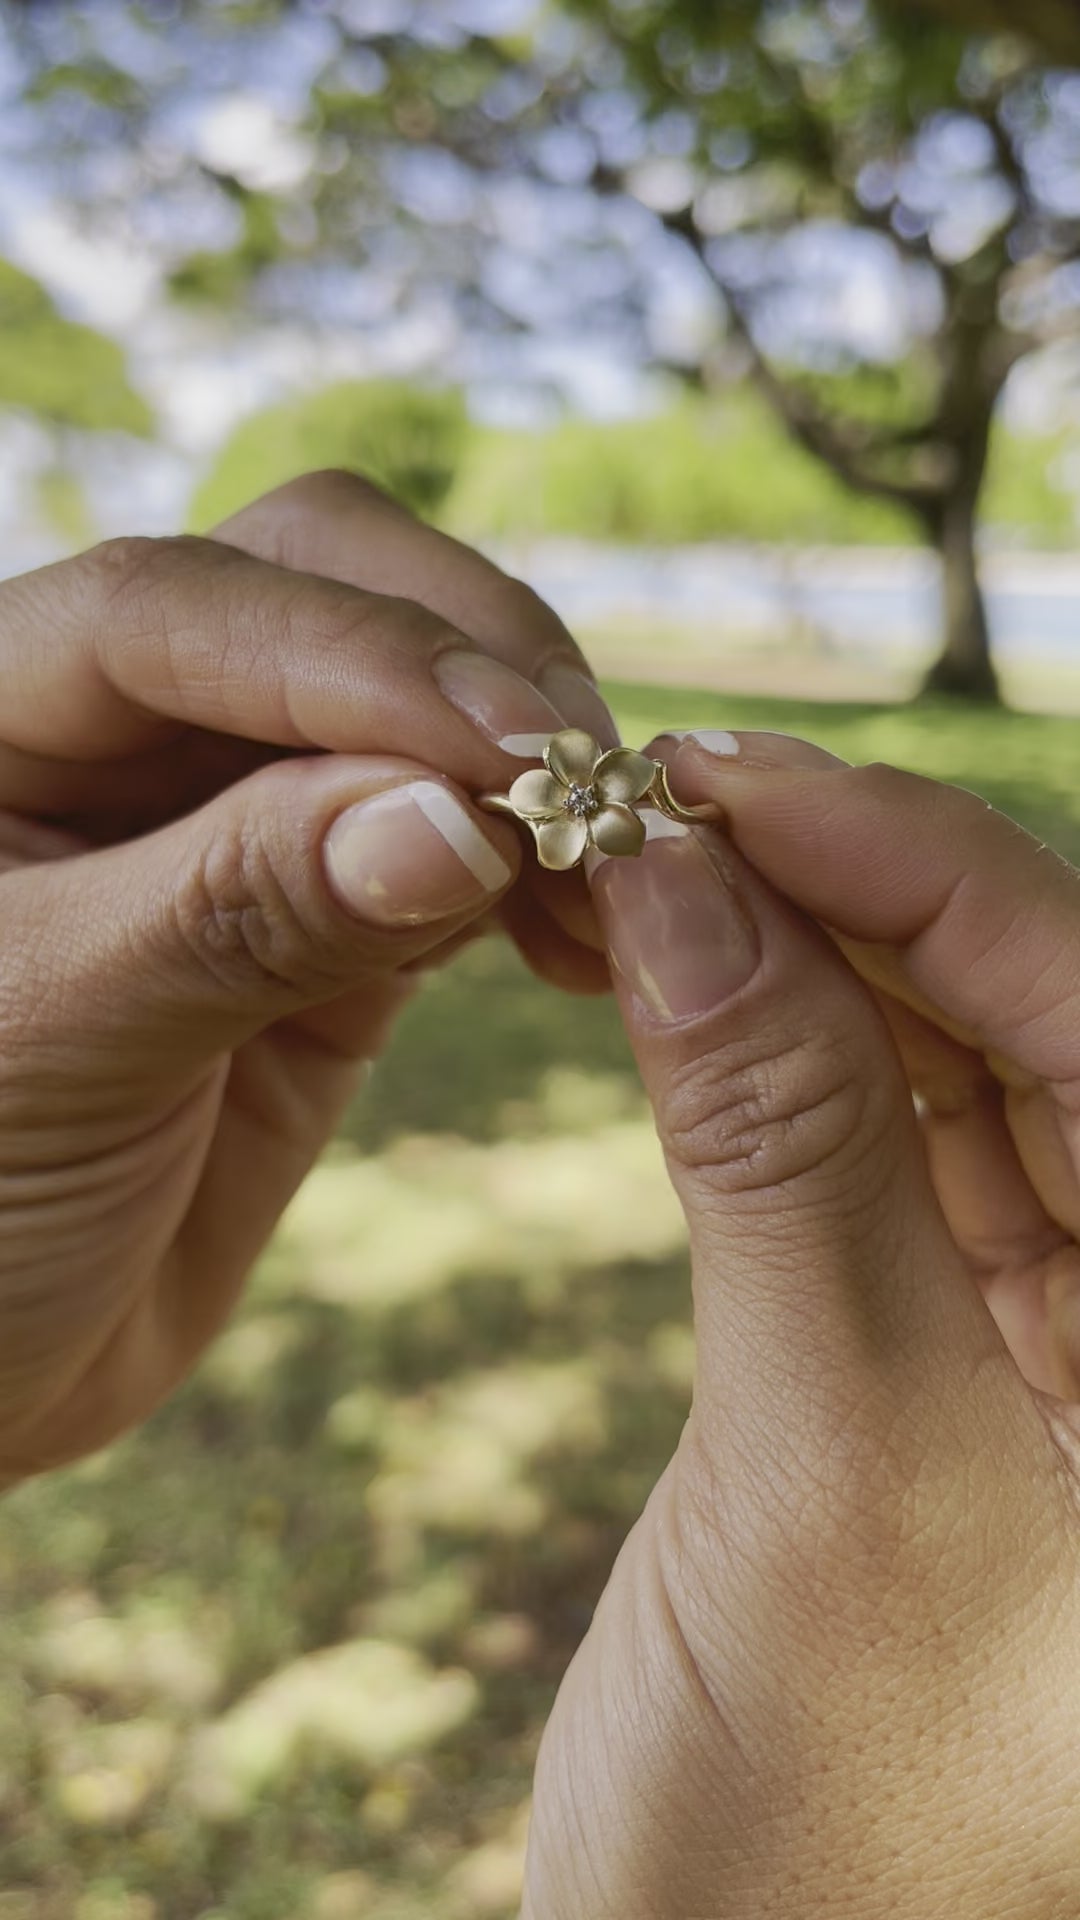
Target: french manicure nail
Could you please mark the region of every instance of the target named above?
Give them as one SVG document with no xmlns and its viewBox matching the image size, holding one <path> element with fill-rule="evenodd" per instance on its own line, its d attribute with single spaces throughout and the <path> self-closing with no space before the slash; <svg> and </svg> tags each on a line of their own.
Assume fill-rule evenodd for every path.
<svg viewBox="0 0 1080 1920">
<path fill-rule="evenodd" d="M 580 669 L 564 661 L 553 661 L 538 674 L 538 685 L 558 710 L 564 725 L 583 729 L 594 737 L 603 748 L 619 745 L 619 735 L 612 715 L 597 687 Z"/>
<path fill-rule="evenodd" d="M 420 925 L 475 909 L 512 879 L 512 869 L 454 794 L 435 781 L 417 781 L 388 789 L 347 809 L 333 822 L 323 846 L 327 872 L 336 894 L 350 911 L 379 926 L 400 927 Z"/>
<path fill-rule="evenodd" d="M 608 859 L 592 867 L 591 882 L 596 906 L 615 969 L 629 985 L 646 1018 L 665 1023 L 701 1018 L 748 981 L 760 958 L 759 938 L 746 908 L 724 875 L 722 848 L 711 849 L 703 835 L 660 816 L 646 816 L 647 843 L 637 859 Z"/>
<path fill-rule="evenodd" d="M 739 758 L 746 767 L 803 769 L 808 770 L 841 768 L 848 764 L 838 756 L 812 742 L 794 736 L 763 730 L 745 732 L 741 735 L 718 730 L 696 729 L 682 732 L 668 729 L 668 735 L 683 745 L 697 745 L 718 757 Z"/>
<path fill-rule="evenodd" d="M 710 729 L 693 729 L 687 730 L 665 729 L 665 735 L 682 743 L 692 741 L 719 757 L 736 757 L 741 751 L 739 738 L 730 731 Z"/>
<path fill-rule="evenodd" d="M 490 740 L 502 746 L 505 741 L 532 741 L 539 737 L 545 743 L 563 724 L 559 711 L 532 684 L 507 665 L 489 655 L 464 649 L 453 649 L 438 656 L 433 665 L 433 675 L 445 698 Z M 524 758 L 540 757 L 512 745 L 505 749 Z"/>
<path fill-rule="evenodd" d="M 501 749 L 512 756 L 527 759 L 541 759 L 551 737 L 551 731 L 544 733 L 526 733 L 506 735 L 501 738 L 498 743 Z"/>
</svg>

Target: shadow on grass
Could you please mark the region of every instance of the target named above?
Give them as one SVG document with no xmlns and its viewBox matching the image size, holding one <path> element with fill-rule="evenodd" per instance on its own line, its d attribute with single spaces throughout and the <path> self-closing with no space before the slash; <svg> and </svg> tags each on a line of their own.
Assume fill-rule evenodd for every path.
<svg viewBox="0 0 1080 1920">
<path fill-rule="evenodd" d="M 545 1082 L 560 1066 L 617 1083 L 628 1101 L 638 1089 L 637 1071 L 612 999 L 573 998 L 541 985 L 506 943 L 492 938 L 467 949 L 448 970 L 432 978 L 402 1017 L 390 1053 L 375 1067 L 341 1129 L 350 1143 L 371 1152 L 403 1132 L 449 1132 L 480 1141 L 497 1139 L 509 1128 L 528 1127 Z"/>
<path fill-rule="evenodd" d="M 299 1227 L 282 1232 L 231 1329 L 185 1390 L 143 1430 L 98 1460 L 22 1489 L 4 1504 L 0 1543 L 4 1619 L 0 1677 L 0 1811 L 7 1920 L 511 1920 L 524 1803 L 542 1722 L 616 1553 L 677 1441 L 688 1403 L 691 1351 L 685 1258 L 651 1167 L 640 1088 L 611 1003 L 568 1000 L 539 985 L 502 945 L 473 947 L 410 1008 L 390 1054 L 350 1113 L 340 1164 L 315 1175 Z M 886 759 L 976 789 L 1070 856 L 1080 853 L 1075 723 L 939 708 L 825 707 L 613 688 L 626 737 L 641 744 L 667 723 L 776 728 L 815 738 L 850 760 Z M 293 1675 L 305 1716 L 296 1747 L 234 1820 L 211 1817 L 185 1784 L 191 1735 L 220 1724 L 265 1682 Z M 419 1717 L 404 1748 L 376 1762 L 344 1753 L 307 1657 L 358 1642 L 408 1650 Z M 462 1703 L 451 1725 L 422 1717 L 448 1671 Z M 597 1192 L 634 1197 L 605 1201 L 611 1237 L 583 1252 Z M 360 1270 L 384 1262 L 381 1296 Z M 378 1703 L 356 1713 L 380 1732 Z M 396 1262 L 412 1276 L 394 1290 Z"/>
<path fill-rule="evenodd" d="M 6 1871 L 11 1883 L 35 1888 L 33 1918 L 74 1913 L 78 1894 L 109 1877 L 163 1920 L 192 1920 L 212 1910 L 242 1920 L 298 1916 L 320 1877 L 362 1869 L 401 1913 L 462 1920 L 473 1911 L 454 1893 L 455 1873 L 518 1816 L 552 1696 L 625 1536 L 680 1433 L 688 1402 L 687 1286 L 681 1258 L 552 1275 L 539 1295 L 513 1273 L 461 1278 L 425 1299 L 370 1312 L 324 1304 L 297 1291 L 274 1302 L 281 1350 L 268 1364 L 216 1374 L 210 1366 L 147 1427 L 93 1466 L 25 1489 L 8 1504 L 6 1554 L 22 1604 L 9 1644 L 29 1692 L 21 1779 L 9 1789 Z M 180 1733 L 220 1714 L 269 1674 L 285 1675 L 306 1653 L 361 1637 L 413 1647 L 432 1670 L 472 1675 L 472 1703 L 457 1725 L 382 1765 L 344 1764 L 310 1727 L 302 1753 L 229 1822 L 202 1817 L 183 1796 L 182 1740 L 168 1775 L 118 1823 L 70 1803 L 83 1725 L 149 1718 Z M 66 1666 L 63 1642 L 43 1672 L 37 1610 L 47 1593 L 73 1585 L 131 1631 L 155 1607 L 215 1657 L 219 1678 L 212 1699 L 191 1702 L 161 1674 Z M 41 1700 L 71 1703 L 59 1741 Z M 517 1910 L 510 1901 L 474 1909 L 501 1920 Z"/>
</svg>

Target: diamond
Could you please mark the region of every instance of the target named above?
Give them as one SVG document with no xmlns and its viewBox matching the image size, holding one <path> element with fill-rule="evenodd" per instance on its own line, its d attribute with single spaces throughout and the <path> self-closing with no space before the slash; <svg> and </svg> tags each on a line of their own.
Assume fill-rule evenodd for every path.
<svg viewBox="0 0 1080 1920">
<path fill-rule="evenodd" d="M 567 811 L 576 818 L 586 819 L 596 814 L 600 809 L 600 802 L 593 785 L 583 786 L 575 784 L 569 787 L 565 804 Z"/>
</svg>

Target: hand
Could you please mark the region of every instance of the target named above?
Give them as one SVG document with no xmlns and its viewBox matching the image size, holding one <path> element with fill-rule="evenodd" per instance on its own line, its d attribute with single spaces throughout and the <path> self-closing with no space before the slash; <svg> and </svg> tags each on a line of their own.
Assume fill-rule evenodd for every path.
<svg viewBox="0 0 1080 1920">
<path fill-rule="evenodd" d="M 541 1748 L 527 1873 L 526 1920 L 758 1920 L 759 1916 L 910 1920 L 1049 1920 L 1080 1912 L 1080 1251 L 1080 875 L 974 796 L 886 768 L 853 769 L 801 744 L 744 733 L 716 756 L 692 740 L 659 742 L 680 800 L 726 808 L 730 837 L 657 827 L 640 863 L 594 860 L 593 885 L 622 1004 L 690 1228 L 698 1345 L 695 1402 L 679 1448 L 626 1545 L 561 1691 Z"/>
<path fill-rule="evenodd" d="M 566 630 L 525 588 L 405 513 L 363 482 L 331 473 L 283 488 L 203 540 L 123 540 L 0 587 L 0 1479 L 10 1480 L 90 1450 L 147 1414 L 175 1384 L 226 1317 L 252 1261 L 351 1096 L 359 1063 L 376 1053 L 417 969 L 457 944 L 503 901 L 531 958 L 556 977 L 595 988 L 607 979 L 604 963 L 563 929 L 589 926 L 584 893 L 508 894 L 520 861 L 514 831 L 474 809 L 469 794 L 511 780 L 547 734 L 569 721 L 612 729 Z"/>
</svg>

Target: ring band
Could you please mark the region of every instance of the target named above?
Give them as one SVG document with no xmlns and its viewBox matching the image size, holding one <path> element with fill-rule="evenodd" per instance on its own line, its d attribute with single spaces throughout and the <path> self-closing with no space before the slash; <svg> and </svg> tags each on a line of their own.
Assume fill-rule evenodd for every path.
<svg viewBox="0 0 1080 1920">
<path fill-rule="evenodd" d="M 713 803 L 693 808 L 684 807 L 674 797 L 671 791 L 667 769 L 663 762 L 655 761 L 656 775 L 647 796 L 656 809 L 672 820 L 686 825 L 717 824 L 724 816 L 721 808 Z"/>
</svg>

